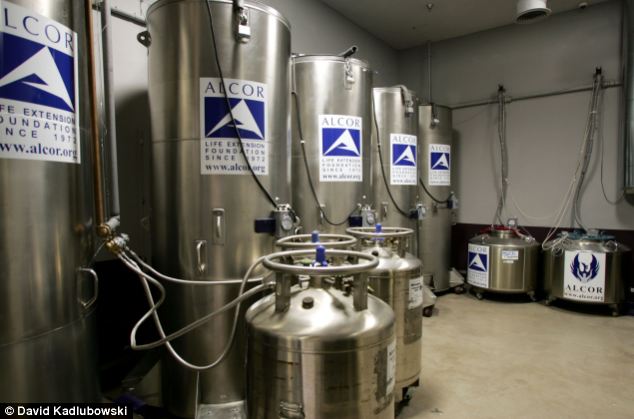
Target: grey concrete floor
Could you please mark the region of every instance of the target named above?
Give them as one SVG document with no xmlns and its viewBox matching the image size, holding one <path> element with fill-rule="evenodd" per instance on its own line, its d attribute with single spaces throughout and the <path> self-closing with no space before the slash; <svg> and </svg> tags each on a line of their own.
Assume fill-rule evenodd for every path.
<svg viewBox="0 0 634 419">
<path fill-rule="evenodd" d="M 423 321 L 422 386 L 414 390 L 412 400 L 401 412 L 401 419 L 444 418 L 634 418 L 634 317 L 626 316 L 615 318 L 605 314 L 589 314 L 545 306 L 539 303 L 477 300 L 472 296 L 450 294 L 438 298 L 436 305 L 438 312 Z"/>
</svg>

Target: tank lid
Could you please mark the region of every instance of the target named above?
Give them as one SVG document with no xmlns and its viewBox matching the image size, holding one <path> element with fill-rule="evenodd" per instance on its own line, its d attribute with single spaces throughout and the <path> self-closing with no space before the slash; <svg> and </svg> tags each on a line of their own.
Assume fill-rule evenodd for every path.
<svg viewBox="0 0 634 419">
<path fill-rule="evenodd" d="M 379 261 L 378 266 L 368 273 L 370 276 L 375 275 L 381 275 L 388 272 L 410 272 L 414 271 L 416 275 L 419 275 L 422 265 L 421 261 L 410 253 L 406 253 L 401 256 L 388 247 L 382 246 L 378 243 L 374 246 L 363 249 L 362 252 L 378 257 Z"/>
<path fill-rule="evenodd" d="M 615 236 L 605 233 L 599 230 L 594 229 L 590 229 L 586 231 L 579 229 L 577 229 L 570 232 L 559 232 L 558 237 L 568 236 L 566 237 L 571 240 L 575 240 L 598 241 L 604 241 L 615 240 Z"/>
<path fill-rule="evenodd" d="M 480 234 L 471 239 L 469 243 L 478 244 L 503 245 L 508 245 L 524 247 L 538 246 L 539 244 L 535 238 L 529 234 L 523 234 L 515 229 L 500 225 L 495 225 L 481 230 Z"/>
<path fill-rule="evenodd" d="M 391 337 L 393 333 L 394 314 L 388 304 L 373 296 L 368 296 L 368 306 L 366 310 L 356 311 L 353 307 L 353 295 L 332 287 L 327 289 L 312 287 L 305 289 L 295 286 L 292 290 L 292 294 L 287 312 L 275 313 L 275 299 L 273 295 L 266 296 L 251 306 L 246 313 L 246 319 L 253 336 L 263 344 L 272 345 L 279 345 L 289 350 L 304 351 L 335 350 L 349 350 L 374 344 Z"/>
<path fill-rule="evenodd" d="M 243 3 L 248 8 L 257 10 L 275 17 L 290 30 L 291 26 L 289 21 L 277 10 L 267 5 L 256 0 L 248 0 Z M 146 15 L 146 21 L 151 13 L 152 13 L 159 8 L 172 3 L 200 3 L 204 4 L 204 0 L 159 0 L 152 4 L 148 9 Z M 214 3 L 233 4 L 233 0 L 208 0 L 209 2 Z"/>
<path fill-rule="evenodd" d="M 370 70 L 370 65 L 368 61 L 356 58 L 346 58 L 335 55 L 307 54 L 303 54 L 293 54 L 292 58 L 293 64 L 304 63 L 308 63 L 318 61 L 336 62 L 343 63 L 347 61 L 351 63 L 359 66 L 368 70 Z"/>
<path fill-rule="evenodd" d="M 516 237 L 518 236 L 514 230 L 510 228 L 503 226 L 495 226 L 491 229 L 490 233 L 492 236 L 502 238 Z"/>
</svg>

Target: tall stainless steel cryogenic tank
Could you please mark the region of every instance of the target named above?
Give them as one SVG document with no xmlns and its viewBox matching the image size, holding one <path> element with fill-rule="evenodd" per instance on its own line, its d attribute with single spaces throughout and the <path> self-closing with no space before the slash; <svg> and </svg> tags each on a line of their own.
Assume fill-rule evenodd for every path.
<svg viewBox="0 0 634 419">
<path fill-rule="evenodd" d="M 241 154 L 236 125 L 253 170 L 264 187 L 281 203 L 290 201 L 287 169 L 290 36 L 288 22 L 274 9 L 256 2 L 245 2 L 243 10 L 235 9 L 230 1 L 209 1 L 216 40 L 212 42 L 208 2 L 197 0 L 162 0 L 152 5 L 147 14 L 149 49 L 149 92 L 153 141 L 153 209 L 152 220 L 154 265 L 169 274 L 194 280 L 212 281 L 241 278 L 256 258 L 273 250 L 273 236 L 254 233 L 254 223 L 257 218 L 268 217 L 274 208 L 255 182 Z M 164 365 L 164 403 L 173 415 L 194 417 L 197 402 L 208 414 L 219 414 L 226 409 L 240 409 L 245 395 L 244 368 L 244 335 L 239 333 L 230 353 L 217 367 L 199 373 L 186 369 L 169 358 Z M 170 287 L 164 313 L 172 331 L 225 304 L 237 296 L 237 286 Z M 217 358 L 223 349 L 230 332 L 233 314 L 228 311 L 202 327 L 177 340 L 174 347 L 191 362 L 205 364 Z M 222 86 L 215 53 L 219 60 L 224 82 Z"/>
<path fill-rule="evenodd" d="M 315 250 L 286 251 L 268 256 L 263 265 L 276 272 L 276 291 L 252 305 L 247 312 L 248 342 L 248 399 L 249 419 L 305 418 L 318 419 L 390 419 L 394 418 L 393 397 L 396 351 L 393 311 L 387 304 L 368 293 L 367 271 L 377 266 L 377 259 L 373 255 L 343 250 L 326 250 L 321 246 L 323 253 L 315 258 Z M 351 263 L 329 267 L 324 261 L 333 257 L 340 259 L 351 258 Z M 291 260 L 311 258 L 316 262 L 308 266 L 297 266 Z M 291 285 L 307 275 L 310 279 L 308 285 Z"/>
<path fill-rule="evenodd" d="M 292 113 L 292 178 L 293 206 L 301 217 L 305 233 L 316 230 L 328 233 L 343 232 L 348 225 L 348 218 L 354 211 L 356 215 L 360 205 L 369 204 L 371 176 L 371 148 L 370 144 L 371 126 L 371 99 L 373 74 L 365 61 L 337 56 L 295 56 L 292 61 L 292 87 L 297 105 Z M 308 172 L 312 181 L 312 186 L 325 214 L 323 217 L 311 188 Z M 303 138 L 307 164 L 305 164 L 301 142 Z"/>
<path fill-rule="evenodd" d="M 435 105 L 425 105 L 419 107 L 419 133 L 421 146 L 419 152 L 420 178 L 425 186 L 420 192 L 423 203 L 427 210 L 425 218 L 419 223 L 418 250 L 418 255 L 422 262 L 426 273 L 431 273 L 431 279 L 434 291 L 443 291 L 450 288 L 449 273 L 450 267 L 452 211 L 449 204 L 451 191 L 452 145 L 453 141 L 452 120 L 451 110 L 446 107 Z"/>
<path fill-rule="evenodd" d="M 628 269 L 631 256 L 631 249 L 615 240 L 613 236 L 602 234 L 595 231 L 590 233 L 568 232 L 549 242 L 544 243 L 544 288 L 547 298 L 547 305 L 559 299 L 581 304 L 605 305 L 610 307 L 614 316 L 618 315 L 626 298 L 627 280 L 631 274 Z"/>
<path fill-rule="evenodd" d="M 93 218 L 90 152 L 88 68 L 86 27 L 84 2 L 56 0 L 1 1 L 0 38 L 0 233 L 0 393 L 3 402 L 98 402 L 98 395 L 93 306 L 97 293 L 96 275 L 88 270 L 93 250 Z"/>
<path fill-rule="evenodd" d="M 506 227 L 497 226 L 471 239 L 468 245 L 468 259 L 467 282 L 475 288 L 477 298 L 482 300 L 484 292 L 515 294 L 525 293 L 535 300 L 535 294 L 537 287 L 537 276 L 540 244 L 531 236 L 523 235 L 516 230 Z"/>
<path fill-rule="evenodd" d="M 417 218 L 414 211 L 421 202 L 419 198 L 422 192 L 418 186 L 418 155 L 420 151 L 418 140 L 418 100 L 413 92 L 402 86 L 385 88 L 373 88 L 374 122 L 372 128 L 372 153 L 373 157 L 372 174 L 372 194 L 374 206 L 378 211 L 378 219 L 384 226 L 401 227 L 416 229 Z M 379 143 L 382 150 L 379 154 Z"/>
</svg>

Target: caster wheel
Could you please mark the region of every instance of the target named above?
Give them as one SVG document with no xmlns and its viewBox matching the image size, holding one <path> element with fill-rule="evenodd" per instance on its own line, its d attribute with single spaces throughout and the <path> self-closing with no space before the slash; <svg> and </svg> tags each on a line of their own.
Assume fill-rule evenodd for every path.
<svg viewBox="0 0 634 419">
<path fill-rule="evenodd" d="M 463 294 L 465 292 L 465 288 L 462 286 L 458 286 L 454 288 L 454 293 L 457 294 Z"/>
<path fill-rule="evenodd" d="M 549 298 L 549 299 L 544 300 L 544 304 L 547 306 L 551 306 L 554 301 L 554 300 Z"/>
<path fill-rule="evenodd" d="M 481 292 L 477 292 L 475 295 L 478 300 L 482 300 L 484 296 L 483 295 Z"/>
<path fill-rule="evenodd" d="M 612 309 L 612 313 L 611 313 L 613 317 L 618 317 L 620 314 L 620 308 L 618 304 L 616 305 L 611 305 L 610 308 Z"/>
<path fill-rule="evenodd" d="M 433 314 L 433 307 L 434 306 L 424 307 L 422 313 L 424 317 L 431 317 Z"/>
<path fill-rule="evenodd" d="M 528 293 L 528 295 L 532 302 L 536 302 L 537 301 L 537 297 L 536 297 L 535 293 L 531 292 L 532 293 Z"/>
<path fill-rule="evenodd" d="M 617 311 L 612 311 L 612 317 L 617 317 L 619 316 L 619 312 Z"/>
<path fill-rule="evenodd" d="M 409 391 L 409 388 L 404 388 L 406 389 L 402 389 L 402 399 L 400 403 L 404 406 L 408 405 L 412 397 Z"/>
</svg>

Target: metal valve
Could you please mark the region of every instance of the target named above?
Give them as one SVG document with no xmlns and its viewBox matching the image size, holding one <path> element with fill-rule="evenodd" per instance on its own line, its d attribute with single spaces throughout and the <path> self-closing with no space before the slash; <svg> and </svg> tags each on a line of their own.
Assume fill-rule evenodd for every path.
<svg viewBox="0 0 634 419">
<path fill-rule="evenodd" d="M 294 220 L 291 207 L 287 204 L 279 204 L 273 213 L 273 217 L 275 221 L 275 237 L 278 238 L 286 237 L 294 234 L 295 232 L 296 223 Z"/>
<path fill-rule="evenodd" d="M 376 223 L 376 211 L 372 209 L 369 205 L 366 205 L 361 208 L 362 227 L 371 227 L 375 225 Z"/>
<path fill-rule="evenodd" d="M 418 203 L 415 209 L 416 219 L 420 221 L 424 220 L 425 216 L 426 218 L 427 209 L 422 203 Z"/>
</svg>

